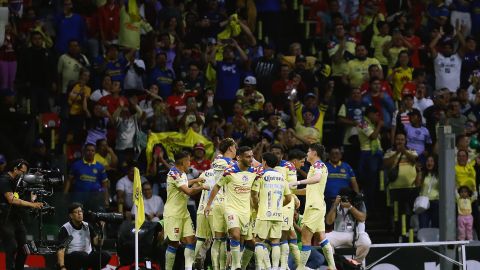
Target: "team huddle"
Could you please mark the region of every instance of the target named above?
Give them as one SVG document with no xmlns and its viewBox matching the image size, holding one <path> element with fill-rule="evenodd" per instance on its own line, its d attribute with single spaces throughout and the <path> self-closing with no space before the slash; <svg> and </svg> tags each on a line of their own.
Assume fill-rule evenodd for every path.
<svg viewBox="0 0 480 270">
<path fill-rule="evenodd" d="M 175 165 L 167 175 L 167 198 L 164 215 L 164 232 L 169 242 L 166 254 L 166 270 L 173 269 L 177 249 L 181 242 L 185 248 L 185 269 L 192 269 L 195 259 L 211 248 L 212 269 L 246 269 L 254 254 L 256 269 L 286 269 L 289 253 L 294 258 L 297 269 L 304 269 L 310 254 L 312 238 L 317 236 L 330 269 L 336 269 L 333 258 L 333 250 L 325 235 L 325 219 L 326 208 L 323 196 L 328 174 L 327 168 L 320 158 L 325 150 L 319 143 L 310 145 L 307 155 L 307 160 L 311 165 L 306 179 L 298 182 L 295 164 L 302 163 L 305 158 L 302 151 L 289 153 L 289 161 L 283 160 L 284 153 L 279 148 L 263 154 L 261 163 L 255 160 L 252 149 L 247 146 L 238 147 L 233 139 L 227 137 L 219 145 L 220 154 L 213 160 L 212 168 L 202 173 L 197 179 L 187 180 L 186 172 L 191 163 L 188 153 L 179 153 L 175 155 Z M 306 196 L 301 235 L 302 249 L 298 249 L 296 233 L 293 226 L 295 209 L 300 203 L 295 195 Z M 197 214 L 196 234 L 187 208 L 188 198 L 202 191 Z M 227 266 L 227 241 L 229 245 L 231 261 Z M 297 185 L 305 185 L 304 189 L 297 189 Z"/>
</svg>

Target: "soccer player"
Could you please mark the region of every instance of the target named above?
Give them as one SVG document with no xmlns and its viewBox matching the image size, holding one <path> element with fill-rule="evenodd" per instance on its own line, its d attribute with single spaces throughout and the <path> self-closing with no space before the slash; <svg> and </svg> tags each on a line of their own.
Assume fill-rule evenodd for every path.
<svg viewBox="0 0 480 270">
<path fill-rule="evenodd" d="M 281 250 L 281 264 L 280 262 L 281 269 L 286 269 L 288 265 L 288 256 L 290 251 L 295 259 L 296 266 L 300 264 L 300 252 L 298 248 L 296 234 L 293 225 L 293 218 L 295 207 L 295 200 L 293 199 L 283 207 L 283 214 L 282 235 L 280 244 Z M 294 164 L 291 162 L 284 160 L 284 147 L 278 144 L 271 145 L 271 151 L 280 161 L 278 165 L 274 169 L 282 174 L 288 183 L 297 182 L 297 171 Z M 292 151 L 293 153 L 292 157 L 288 156 L 291 160 L 295 160 L 300 163 L 304 161 L 305 153 L 299 150 L 297 151 Z"/>
<path fill-rule="evenodd" d="M 195 249 L 195 258 L 199 260 L 199 267 L 203 269 L 203 263 L 205 258 L 205 254 L 209 247 L 210 246 L 205 244 L 206 240 L 210 240 L 214 234 L 213 227 L 213 216 L 211 212 L 210 215 L 206 216 L 204 214 L 205 207 L 210 195 L 210 191 L 215 184 L 215 175 L 213 169 L 210 169 L 203 172 L 199 177 L 205 179 L 205 186 L 209 188 L 209 190 L 203 190 L 200 198 L 199 205 L 197 212 L 197 216 L 196 237 L 197 239 Z"/>
<path fill-rule="evenodd" d="M 225 219 L 224 189 L 222 187 L 216 195 L 216 202 L 212 207 L 212 217 L 213 215 L 212 225 L 214 232 L 214 240 L 211 249 L 211 254 L 213 270 L 226 269 L 227 248 L 226 247 L 226 233 L 227 227 Z M 225 138 L 220 142 L 219 147 L 220 154 L 215 159 L 212 164 L 215 176 L 215 183 L 218 183 L 223 176 L 225 170 L 236 163 L 234 160 L 236 153 L 237 146 L 235 141 L 231 138 Z"/>
<path fill-rule="evenodd" d="M 255 181 L 252 190 L 253 205 L 257 207 L 257 219 L 255 225 L 256 243 L 255 247 L 256 267 L 258 269 L 267 268 L 261 263 L 265 260 L 269 260 L 270 257 L 267 250 L 264 245 L 264 240 L 269 239 L 271 244 L 272 269 L 278 270 L 281 254 L 280 243 L 280 239 L 282 235 L 283 213 L 283 205 L 288 204 L 291 200 L 291 193 L 287 182 L 281 173 L 272 168 L 277 167 L 279 160 L 275 154 L 267 152 L 262 155 L 262 165 L 264 169 L 262 172 L 262 177 Z"/>
<path fill-rule="evenodd" d="M 232 256 L 232 269 L 241 269 L 241 259 L 240 244 L 248 233 L 250 222 L 251 210 L 250 212 L 251 190 L 252 186 L 258 175 L 255 169 L 251 166 L 253 159 L 253 152 L 251 148 L 247 146 L 238 148 L 237 163 L 225 170 L 224 175 L 220 181 L 215 186 L 212 191 L 205 210 L 206 216 L 210 213 L 212 203 L 219 190 L 223 187 L 224 189 L 225 216 L 228 232 L 230 236 L 230 248 Z"/>
<path fill-rule="evenodd" d="M 181 240 L 185 245 L 185 249 L 184 253 L 185 259 L 185 269 L 191 270 L 194 260 L 195 238 L 195 234 L 192 221 L 189 213 L 187 209 L 188 197 L 194 195 L 201 191 L 209 188 L 199 184 L 205 180 L 201 178 L 187 180 L 186 172 L 190 166 L 190 157 L 188 153 L 184 152 L 180 152 L 174 155 L 175 162 L 175 166 L 170 169 L 167 176 L 167 198 L 164 209 L 164 226 L 165 237 L 168 237 L 168 247 L 165 255 L 166 257 L 165 268 L 169 270 L 173 269 L 177 249 Z"/>
<path fill-rule="evenodd" d="M 307 154 L 307 160 L 311 165 L 307 177 L 307 179 L 291 183 L 290 186 L 295 187 L 301 184 L 305 184 L 307 188 L 294 191 L 298 195 L 305 195 L 306 197 L 305 208 L 303 217 L 302 238 L 301 265 L 297 269 L 304 269 L 310 255 L 312 236 L 318 232 L 321 247 L 328 264 L 329 270 L 334 270 L 336 269 L 333 257 L 333 250 L 325 234 L 325 220 L 326 208 L 324 198 L 324 192 L 328 175 L 328 171 L 325 164 L 321 160 L 325 150 L 322 144 L 314 143 L 309 146 Z"/>
</svg>

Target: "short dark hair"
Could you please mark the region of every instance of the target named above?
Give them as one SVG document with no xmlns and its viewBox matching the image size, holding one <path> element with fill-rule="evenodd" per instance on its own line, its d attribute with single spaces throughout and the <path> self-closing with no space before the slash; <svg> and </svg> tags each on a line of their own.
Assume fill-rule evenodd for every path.
<svg viewBox="0 0 480 270">
<path fill-rule="evenodd" d="M 266 152 L 262 154 L 262 158 L 264 162 L 265 161 L 268 166 L 268 167 L 273 168 L 277 166 L 279 162 L 278 158 L 272 153 L 270 152 Z"/>
<path fill-rule="evenodd" d="M 309 145 L 309 149 L 310 149 L 316 152 L 318 157 L 322 158 L 324 155 L 325 151 L 325 147 L 319 143 L 313 143 Z"/>
<path fill-rule="evenodd" d="M 458 189 L 458 193 L 460 193 L 465 190 L 468 192 L 469 196 L 472 196 L 473 194 L 472 190 L 467 186 L 460 186 Z"/>
<path fill-rule="evenodd" d="M 293 149 L 288 152 L 288 158 L 289 160 L 296 159 L 300 160 L 305 158 L 306 154 L 301 150 L 297 149 Z"/>
<path fill-rule="evenodd" d="M 273 144 L 270 146 L 270 150 L 275 149 L 280 149 L 283 154 L 285 151 L 285 149 L 282 145 L 278 144 Z"/>
<path fill-rule="evenodd" d="M 106 139 L 105 138 L 101 138 L 101 139 L 96 140 L 96 148 L 99 148 L 100 144 L 104 141 L 106 141 Z"/>
<path fill-rule="evenodd" d="M 189 157 L 191 155 L 187 152 L 185 151 L 181 151 L 174 154 L 174 156 L 175 164 L 180 164 L 180 161 L 184 159 Z"/>
<path fill-rule="evenodd" d="M 242 146 L 240 147 L 239 147 L 237 151 L 237 155 L 243 155 L 244 153 L 252 150 L 252 148 L 248 146 Z"/>
<path fill-rule="evenodd" d="M 16 169 L 20 169 L 22 165 L 29 167 L 29 164 L 26 160 L 22 159 L 16 159 L 14 160 L 9 162 L 6 169 L 8 170 L 6 171 L 12 172 Z"/>
<path fill-rule="evenodd" d="M 69 214 L 73 213 L 74 210 L 78 208 L 79 208 L 83 209 L 83 205 L 82 204 L 77 202 L 74 202 L 70 204 L 68 208 L 68 210 L 67 208 Z"/>
<path fill-rule="evenodd" d="M 83 150 L 84 150 L 88 147 L 91 146 L 95 148 L 96 150 L 96 145 L 92 143 L 87 143 L 83 146 Z"/>
<path fill-rule="evenodd" d="M 229 147 L 234 146 L 236 143 L 234 139 L 230 138 L 224 138 L 220 143 L 218 147 L 221 153 L 223 154 L 227 151 Z"/>
<path fill-rule="evenodd" d="M 412 73 L 412 77 L 413 79 L 417 78 L 421 76 L 424 76 L 426 73 L 424 69 L 422 68 L 415 68 Z"/>
</svg>

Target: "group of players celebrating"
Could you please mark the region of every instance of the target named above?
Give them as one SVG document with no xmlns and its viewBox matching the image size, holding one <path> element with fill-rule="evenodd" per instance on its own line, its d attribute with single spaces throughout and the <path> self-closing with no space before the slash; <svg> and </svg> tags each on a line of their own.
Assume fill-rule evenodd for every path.
<svg viewBox="0 0 480 270">
<path fill-rule="evenodd" d="M 190 165 L 190 156 L 183 152 L 175 154 L 175 166 L 169 171 L 167 179 L 167 198 L 164 214 L 164 232 L 169 241 L 166 256 L 166 270 L 173 269 L 177 249 L 181 242 L 185 248 L 185 269 L 190 270 L 198 254 L 205 253 L 211 243 L 211 252 L 212 266 L 214 270 L 224 269 L 246 269 L 254 253 L 256 269 L 286 269 L 290 252 L 294 258 L 297 269 L 304 269 L 310 254 L 312 239 L 315 235 L 318 239 L 330 270 L 336 269 L 333 258 L 333 250 L 325 235 L 325 218 L 326 208 L 323 196 L 328 174 L 327 168 L 321 160 L 325 148 L 319 144 L 311 144 L 307 153 L 307 160 L 311 165 L 305 180 L 297 181 L 297 174 L 295 164 L 301 164 L 305 158 L 302 151 L 294 151 L 288 155 L 289 161 L 283 160 L 283 150 L 279 147 L 263 154 L 261 163 L 255 160 L 252 149 L 247 146 L 238 147 L 233 139 L 227 137 L 219 145 L 219 154 L 212 163 L 212 168 L 202 173 L 198 179 L 187 180 L 186 172 Z M 302 249 L 298 248 L 296 234 L 293 227 L 295 206 L 300 203 L 295 195 L 306 196 L 301 235 Z M 202 192 L 197 214 L 196 235 L 187 207 L 189 196 Z M 229 244 L 231 256 L 230 268 L 227 264 L 227 239 Z M 297 189 L 297 185 L 306 185 L 304 189 Z"/>
</svg>

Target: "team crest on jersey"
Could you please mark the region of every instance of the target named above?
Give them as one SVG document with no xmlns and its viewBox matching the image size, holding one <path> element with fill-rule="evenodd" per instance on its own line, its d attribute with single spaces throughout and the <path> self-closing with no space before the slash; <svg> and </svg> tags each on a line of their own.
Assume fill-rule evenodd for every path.
<svg viewBox="0 0 480 270">
<path fill-rule="evenodd" d="M 244 183 L 248 182 L 248 178 L 245 174 L 243 177 L 242 175 L 242 180 Z"/>
<path fill-rule="evenodd" d="M 318 162 L 315 162 L 313 166 L 314 166 L 315 169 L 320 169 L 324 167 L 326 165 L 322 162 L 320 161 L 316 161 Z"/>
<path fill-rule="evenodd" d="M 98 173 L 98 170 L 95 168 L 93 168 L 92 171 L 94 174 Z"/>
<path fill-rule="evenodd" d="M 342 168 L 343 169 L 340 169 L 341 174 L 342 173 L 346 173 L 346 170 Z"/>
<path fill-rule="evenodd" d="M 180 174 L 178 170 L 171 169 L 168 173 L 168 177 L 169 176 L 175 180 L 178 180 L 176 179 L 180 178 Z"/>
<path fill-rule="evenodd" d="M 271 217 L 272 215 L 271 211 L 267 211 L 265 215 L 267 216 L 265 217 Z"/>
</svg>

